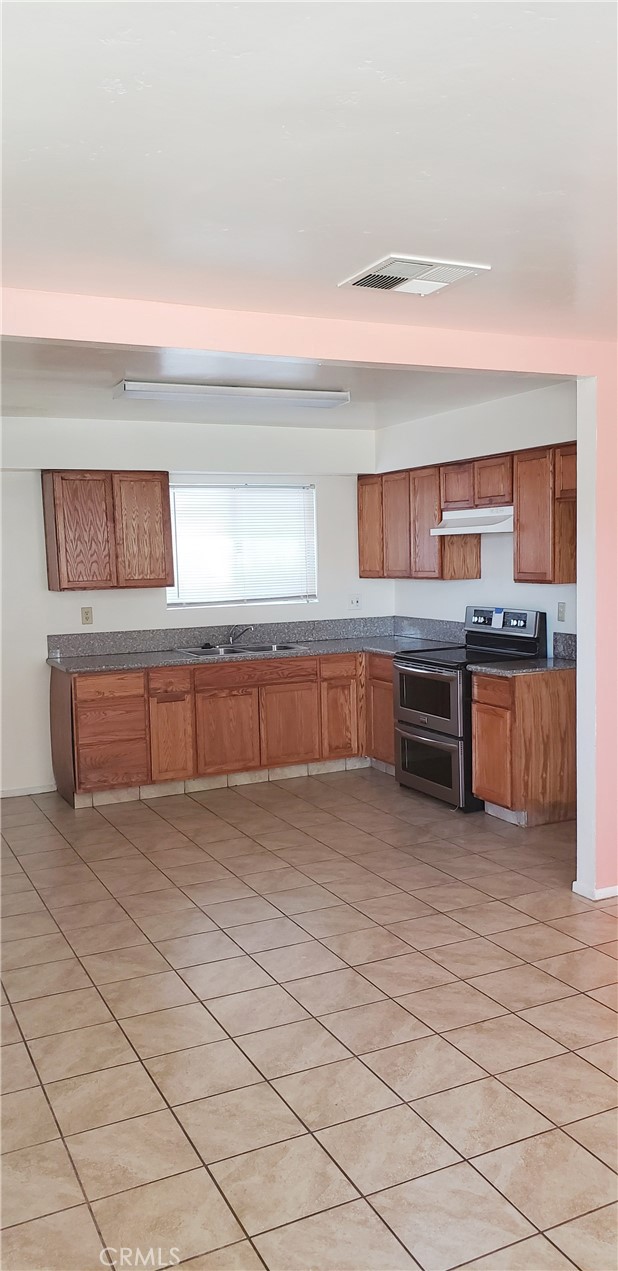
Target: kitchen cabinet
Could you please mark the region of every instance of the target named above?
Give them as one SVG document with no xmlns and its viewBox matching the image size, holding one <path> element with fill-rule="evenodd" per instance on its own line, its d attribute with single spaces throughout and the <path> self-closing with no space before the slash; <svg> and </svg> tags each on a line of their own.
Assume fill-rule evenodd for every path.
<svg viewBox="0 0 618 1271">
<path fill-rule="evenodd" d="M 382 479 L 383 529 L 384 546 L 383 551 L 384 577 L 410 577 L 411 553 L 410 492 L 410 479 L 408 471 L 385 474 Z"/>
<path fill-rule="evenodd" d="M 219 689 L 213 688 L 197 691 L 195 699 L 197 742 L 197 771 L 201 775 L 253 770 L 261 767 L 258 687 L 226 687 Z"/>
<path fill-rule="evenodd" d="M 320 725 L 318 684 L 313 682 L 298 683 L 280 683 L 263 686 L 259 691 L 260 726 L 262 767 L 276 767 L 317 760 L 320 756 Z"/>
<path fill-rule="evenodd" d="M 520 825 L 535 825 L 574 819 L 576 812 L 576 774 L 575 669 L 524 673 L 511 677 L 473 674 L 472 689 L 473 770 L 473 792 L 478 797 L 512 812 Z"/>
<path fill-rule="evenodd" d="M 359 656 L 346 656 L 322 657 L 320 661 L 321 754 L 324 760 L 352 757 L 359 754 Z"/>
<path fill-rule="evenodd" d="M 382 476 L 359 476 L 357 485 L 358 515 L 359 576 L 370 578 L 384 577 L 384 538 L 383 515 L 383 497 Z"/>
<path fill-rule="evenodd" d="M 110 588 L 117 586 L 116 556 L 113 523 L 113 499 L 111 474 L 103 472 L 44 471 L 42 478 L 48 581 L 49 590 L 87 590 Z"/>
<path fill-rule="evenodd" d="M 368 756 L 394 766 L 395 758 L 393 667 L 392 658 L 380 655 L 368 655 L 366 675 L 367 713 L 367 734 L 366 749 Z"/>
<path fill-rule="evenodd" d="M 576 500 L 572 493 L 562 493 L 573 488 L 567 483 L 575 479 L 569 474 L 573 459 L 568 455 L 558 459 L 561 486 L 557 498 L 556 483 L 557 451 L 570 448 L 548 448 L 515 453 L 513 474 L 514 494 L 514 578 L 519 582 L 571 583 L 576 581 Z"/>
<path fill-rule="evenodd" d="M 173 562 L 168 473 L 161 472 L 47 471 L 42 472 L 43 504 L 49 590 L 85 590 L 133 587 L 163 587 L 173 583 Z"/>
<path fill-rule="evenodd" d="M 150 781 L 150 765 L 144 672 L 113 674 L 103 673 L 76 677 L 73 710 L 76 790 L 89 792 L 115 787 L 140 786 Z"/>
<path fill-rule="evenodd" d="M 410 478 L 411 554 L 411 577 L 416 578 L 440 578 L 442 561 L 442 539 L 430 536 L 430 529 L 436 527 L 440 521 L 440 476 L 438 467 L 411 470 Z"/>
<path fill-rule="evenodd" d="M 158 472 L 112 473 L 112 479 L 118 582 L 121 587 L 164 587 L 174 583 L 168 473 Z"/>
<path fill-rule="evenodd" d="M 577 450 L 576 443 L 556 447 L 555 454 L 555 495 L 557 500 L 575 500 L 577 491 Z"/>
<path fill-rule="evenodd" d="M 453 510 L 473 507 L 474 499 L 474 466 L 472 462 L 465 462 L 446 465 L 440 468 L 440 489 L 442 510 Z"/>
<path fill-rule="evenodd" d="M 189 779 L 195 775 L 195 744 L 194 699 L 191 668 L 161 668 L 150 672 L 148 678 L 151 765 L 152 783 L 170 780 Z"/>
<path fill-rule="evenodd" d="M 509 455 L 493 456 L 474 461 L 474 507 L 511 506 L 513 499 L 513 456 Z"/>
</svg>

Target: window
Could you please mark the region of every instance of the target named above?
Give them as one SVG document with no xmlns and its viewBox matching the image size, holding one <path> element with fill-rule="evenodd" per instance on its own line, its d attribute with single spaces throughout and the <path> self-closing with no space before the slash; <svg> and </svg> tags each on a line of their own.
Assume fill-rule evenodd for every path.
<svg viewBox="0 0 618 1271">
<path fill-rule="evenodd" d="M 168 588 L 168 605 L 229 605 L 261 602 L 310 601 L 317 600 L 315 487 L 309 486 L 208 485 L 171 484 L 171 500 L 176 586 Z"/>
</svg>

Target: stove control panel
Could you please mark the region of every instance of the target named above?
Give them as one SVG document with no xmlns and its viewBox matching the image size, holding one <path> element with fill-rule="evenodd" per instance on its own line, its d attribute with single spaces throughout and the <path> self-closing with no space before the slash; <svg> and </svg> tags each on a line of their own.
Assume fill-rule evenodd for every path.
<svg viewBox="0 0 618 1271">
<path fill-rule="evenodd" d="M 492 630 L 533 637 L 538 634 L 540 615 L 537 611 L 517 610 L 511 610 L 501 607 L 488 608 L 468 606 L 466 610 L 465 628 L 470 631 L 481 628 Z"/>
</svg>

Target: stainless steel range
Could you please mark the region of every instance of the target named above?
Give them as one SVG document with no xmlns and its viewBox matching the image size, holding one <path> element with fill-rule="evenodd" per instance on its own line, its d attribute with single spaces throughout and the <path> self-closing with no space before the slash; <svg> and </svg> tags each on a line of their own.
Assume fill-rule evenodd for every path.
<svg viewBox="0 0 618 1271">
<path fill-rule="evenodd" d="M 472 795 L 471 678 L 469 665 L 496 661 L 546 657 L 546 614 L 538 611 L 467 606 L 465 621 L 465 645 L 418 650 L 412 648 L 397 655 L 394 661 L 395 733 L 396 777 L 400 784 L 434 796 L 464 811 L 480 810 L 484 804 Z"/>
</svg>

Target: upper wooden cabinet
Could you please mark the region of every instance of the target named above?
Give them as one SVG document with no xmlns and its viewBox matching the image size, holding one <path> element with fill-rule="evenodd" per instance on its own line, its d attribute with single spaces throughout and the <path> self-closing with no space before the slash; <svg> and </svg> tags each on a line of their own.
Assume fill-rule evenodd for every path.
<svg viewBox="0 0 618 1271">
<path fill-rule="evenodd" d="M 440 492 L 442 509 L 446 511 L 472 507 L 474 500 L 474 466 L 472 462 L 463 462 L 444 466 L 440 468 Z"/>
<path fill-rule="evenodd" d="M 411 577 L 416 578 L 441 578 L 442 539 L 430 536 L 430 529 L 436 527 L 440 521 L 440 473 L 437 467 L 411 470 L 410 475 L 411 554 Z"/>
<path fill-rule="evenodd" d="M 385 474 L 382 479 L 383 527 L 384 547 L 384 577 L 409 577 L 411 562 L 410 488 L 408 471 Z"/>
<path fill-rule="evenodd" d="M 514 581 L 524 582 L 571 583 L 576 582 L 576 505 L 574 488 L 567 482 L 574 482 L 574 476 L 569 475 L 569 468 L 572 464 L 571 447 L 548 448 L 521 452 L 514 456 Z M 560 494 L 556 488 L 557 470 L 560 474 Z M 563 460 L 562 451 L 568 452 Z"/>
<path fill-rule="evenodd" d="M 49 590 L 86 590 L 122 587 L 162 587 L 173 584 L 173 564 L 168 474 L 161 472 L 140 472 L 70 471 L 43 471 L 42 485 Z"/>
<path fill-rule="evenodd" d="M 118 584 L 124 587 L 162 587 L 170 585 L 174 582 L 169 487 L 169 474 L 160 472 L 112 473 Z"/>
<path fill-rule="evenodd" d="M 384 538 L 382 493 L 383 485 L 381 475 L 358 477 L 358 532 L 359 554 L 359 577 L 384 577 Z"/>
<path fill-rule="evenodd" d="M 510 455 L 494 456 L 474 461 L 474 503 L 475 507 L 496 506 L 510 506 L 513 500 L 513 457 Z"/>
<path fill-rule="evenodd" d="M 577 450 L 576 443 L 557 447 L 555 451 L 555 495 L 557 500 L 572 500 L 576 498 L 577 488 Z"/>
</svg>

